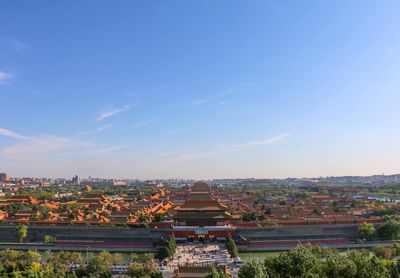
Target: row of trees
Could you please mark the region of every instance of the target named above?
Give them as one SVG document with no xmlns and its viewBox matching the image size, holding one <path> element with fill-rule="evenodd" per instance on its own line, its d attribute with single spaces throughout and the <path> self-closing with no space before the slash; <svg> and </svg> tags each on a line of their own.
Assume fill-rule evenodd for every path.
<svg viewBox="0 0 400 278">
<path fill-rule="evenodd" d="M 51 252 L 40 253 L 36 251 L 26 251 L 2 250 L 0 253 L 0 277 L 26 277 L 39 278 L 44 277 L 53 278 L 92 277 L 107 278 L 112 276 L 111 267 L 117 261 L 122 261 L 123 259 L 120 254 L 111 254 L 104 251 L 93 256 L 86 261 L 79 252 Z M 157 265 L 154 261 L 152 256 L 143 256 L 140 258 L 132 258 L 132 261 L 128 268 L 127 275 L 130 277 L 140 277 L 161 278 L 161 273 L 158 272 Z M 75 266 L 79 270 L 73 271 L 71 266 Z"/>
<path fill-rule="evenodd" d="M 380 226 L 376 230 L 374 225 L 370 223 L 363 223 L 359 226 L 358 231 L 358 236 L 362 239 L 367 240 L 378 239 L 391 240 L 396 240 L 400 239 L 400 216 L 396 215 L 386 215 L 385 218 L 385 222 Z"/>
<path fill-rule="evenodd" d="M 399 270 L 399 263 L 392 260 L 383 259 L 366 251 L 355 251 L 343 254 L 339 253 L 335 250 L 308 246 L 298 246 L 298 247 L 274 257 L 265 258 L 265 261 L 256 260 L 252 260 L 244 265 L 239 271 L 239 278 L 267 278 L 271 277 L 278 278 L 294 278 L 307 277 L 330 278 L 391 278 L 396 278 L 400 277 Z"/>
</svg>

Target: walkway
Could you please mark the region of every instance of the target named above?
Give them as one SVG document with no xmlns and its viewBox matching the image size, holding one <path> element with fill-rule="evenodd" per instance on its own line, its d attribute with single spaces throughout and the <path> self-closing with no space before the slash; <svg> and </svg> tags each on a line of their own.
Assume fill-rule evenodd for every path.
<svg viewBox="0 0 400 278">
<path fill-rule="evenodd" d="M 163 274 L 163 277 L 172 277 L 174 270 L 177 269 L 178 265 L 206 265 L 213 264 L 217 266 L 222 265 L 227 267 L 233 275 L 233 277 L 237 277 L 238 268 L 235 264 L 233 259 L 231 259 L 230 255 L 226 249 L 225 244 L 215 243 L 188 243 L 184 244 L 178 244 L 175 255 L 161 270 Z"/>
</svg>

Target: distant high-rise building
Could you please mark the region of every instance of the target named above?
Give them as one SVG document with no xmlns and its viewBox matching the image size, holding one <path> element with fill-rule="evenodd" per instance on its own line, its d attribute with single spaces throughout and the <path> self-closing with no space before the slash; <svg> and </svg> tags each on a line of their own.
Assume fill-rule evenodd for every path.
<svg viewBox="0 0 400 278">
<path fill-rule="evenodd" d="M 72 179 L 72 183 L 78 185 L 80 185 L 80 179 L 78 175 L 75 175 Z"/>
<path fill-rule="evenodd" d="M 0 182 L 8 182 L 12 179 L 11 178 L 7 173 L 0 173 Z"/>
</svg>

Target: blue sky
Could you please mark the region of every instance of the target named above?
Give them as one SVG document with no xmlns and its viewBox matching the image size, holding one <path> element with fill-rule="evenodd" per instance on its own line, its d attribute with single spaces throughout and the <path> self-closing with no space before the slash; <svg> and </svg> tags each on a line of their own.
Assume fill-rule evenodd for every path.
<svg viewBox="0 0 400 278">
<path fill-rule="evenodd" d="M 362 175 L 400 172 L 400 77 L 400 1 L 231 1 L 97 1 L 11 1 L 3 2 L 0 12 L 0 169 L 14 176 L 71 176 L 76 173 L 82 176 L 145 178 L 289 177 L 310 177 L 332 175 Z"/>
</svg>

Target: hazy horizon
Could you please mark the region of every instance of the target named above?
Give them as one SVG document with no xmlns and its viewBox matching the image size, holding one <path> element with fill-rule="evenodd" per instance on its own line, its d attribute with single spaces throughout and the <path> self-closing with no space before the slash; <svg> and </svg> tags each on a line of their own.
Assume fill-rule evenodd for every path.
<svg viewBox="0 0 400 278">
<path fill-rule="evenodd" d="M 231 180 L 229 179 L 236 180 L 253 179 L 257 180 L 268 179 L 266 180 L 274 179 L 278 180 L 291 179 L 309 179 L 330 178 L 334 177 L 335 178 L 358 177 L 365 177 L 380 176 L 382 175 L 387 176 L 400 175 L 400 173 L 395 173 L 387 174 L 381 173 L 383 174 L 377 174 L 362 176 L 357 175 L 339 176 L 328 176 L 306 177 L 284 177 L 280 178 L 268 177 L 243 177 L 227 178 L 221 177 L 205 178 L 201 178 L 197 179 L 188 177 L 189 178 L 171 177 L 154 177 L 150 178 L 144 177 L 140 178 L 136 177 L 119 177 L 97 176 L 77 176 L 81 179 L 101 179 L 128 180 L 151 181 L 174 180 L 188 180 L 199 181 L 222 180 Z M 72 179 L 75 175 L 71 176 L 17 176 L 15 177 L 11 176 L 11 178 L 21 179 L 25 178 L 44 179 Z"/>
<path fill-rule="evenodd" d="M 250 177 L 267 178 L 344 176 L 362 176 L 400 172 L 400 130 L 396 127 L 400 121 L 400 16 L 400 1 L 353 1 L 341 2 L 294 1 L 234 1 L 121 1 L 117 2 L 101 1 L 70 2 L 62 1 L 25 2 L 7 1 L 2 4 L 0 17 L 0 172 L 9 172 L 12 176 L 55 177 L 69 177 L 74 174 L 82 176 L 147 179 L 176 177 L 197 179 Z"/>
</svg>

